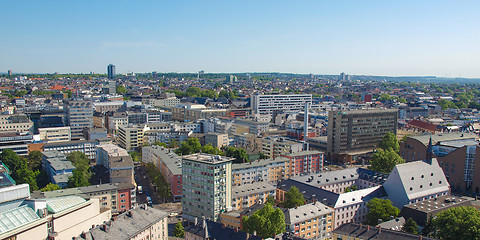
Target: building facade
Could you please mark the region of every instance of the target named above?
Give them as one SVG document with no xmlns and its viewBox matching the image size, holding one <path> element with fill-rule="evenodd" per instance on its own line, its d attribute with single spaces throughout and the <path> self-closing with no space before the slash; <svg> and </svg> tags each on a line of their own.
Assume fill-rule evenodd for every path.
<svg viewBox="0 0 480 240">
<path fill-rule="evenodd" d="M 40 128 L 38 129 L 40 138 L 41 141 L 48 142 L 66 142 L 71 141 L 71 132 L 70 127 L 54 127 L 50 128 Z"/>
<path fill-rule="evenodd" d="M 66 99 L 68 100 L 64 100 L 64 106 L 66 117 L 67 125 L 70 126 L 71 132 L 71 138 L 74 140 L 79 140 L 83 138 L 83 128 L 87 127 L 88 128 L 93 127 L 93 106 L 91 101 L 71 99 Z"/>
<path fill-rule="evenodd" d="M 298 111 L 304 109 L 306 103 L 312 103 L 312 94 L 291 94 L 287 95 L 275 94 L 270 95 L 251 95 L 251 101 L 252 111 L 257 114 L 272 114 L 276 111 L 280 110 L 283 111 Z"/>
</svg>

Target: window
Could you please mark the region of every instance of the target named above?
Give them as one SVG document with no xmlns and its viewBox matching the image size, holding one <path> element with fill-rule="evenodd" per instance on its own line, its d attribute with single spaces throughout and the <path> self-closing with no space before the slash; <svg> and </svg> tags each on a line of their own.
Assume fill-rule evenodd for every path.
<svg viewBox="0 0 480 240">
<path fill-rule="evenodd" d="M 125 197 L 125 194 L 120 194 L 121 199 L 122 198 Z"/>
</svg>

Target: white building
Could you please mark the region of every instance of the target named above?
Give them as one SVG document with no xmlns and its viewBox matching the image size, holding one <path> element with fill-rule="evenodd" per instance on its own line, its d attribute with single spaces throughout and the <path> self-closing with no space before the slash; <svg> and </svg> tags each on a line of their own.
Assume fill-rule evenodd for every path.
<svg viewBox="0 0 480 240">
<path fill-rule="evenodd" d="M 260 114 L 272 114 L 275 110 L 292 111 L 298 111 L 304 109 L 306 103 L 312 103 L 312 94 L 297 94 L 279 95 L 281 94 L 276 95 L 272 94 L 273 95 L 252 95 L 251 100 L 251 104 L 253 113 Z"/>
</svg>

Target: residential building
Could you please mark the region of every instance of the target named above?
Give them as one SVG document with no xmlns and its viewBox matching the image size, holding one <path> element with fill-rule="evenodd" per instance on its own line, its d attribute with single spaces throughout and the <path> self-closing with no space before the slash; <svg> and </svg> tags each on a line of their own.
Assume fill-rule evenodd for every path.
<svg viewBox="0 0 480 240">
<path fill-rule="evenodd" d="M 266 202 L 268 196 L 275 197 L 275 187 L 271 183 L 265 182 L 257 182 L 253 183 L 243 184 L 239 186 L 232 186 L 232 206 L 233 210 L 237 211 L 241 211 L 242 209 L 250 207 L 258 203 L 262 204 Z"/>
<path fill-rule="evenodd" d="M 38 129 L 40 138 L 41 141 L 48 142 L 67 142 L 71 141 L 71 132 L 70 127 L 54 127 L 50 128 L 40 128 Z"/>
<path fill-rule="evenodd" d="M 435 240 L 435 238 L 428 237 L 424 237 L 419 235 L 407 233 L 405 232 L 386 229 L 379 227 L 374 227 L 367 225 L 363 225 L 360 223 L 345 223 L 333 231 L 332 239 L 341 240 L 345 240 L 354 239 L 358 240 L 381 239 L 409 240 L 416 240 L 420 239 L 429 240 Z"/>
<path fill-rule="evenodd" d="M 306 149 L 306 143 L 301 141 L 293 140 L 289 140 L 285 138 L 281 137 L 265 137 L 262 141 L 262 153 L 270 158 L 274 158 L 292 153 L 295 153 L 303 151 Z"/>
<path fill-rule="evenodd" d="M 168 240 L 168 213 L 143 205 L 142 206 L 134 208 L 118 216 L 113 220 L 107 222 L 89 230 L 89 231 L 81 234 L 75 239 L 88 240 L 103 240 L 114 239 L 143 240 L 147 239 L 150 240 Z"/>
<path fill-rule="evenodd" d="M 118 127 L 118 141 L 121 147 L 125 148 L 128 151 L 135 149 L 142 146 L 143 144 L 143 129 L 140 128 L 136 126 L 125 126 L 123 125 Z"/>
<path fill-rule="evenodd" d="M 170 186 L 171 192 L 175 200 L 180 200 L 182 196 L 182 167 L 181 165 L 182 161 L 180 157 L 171 150 L 158 146 L 149 146 L 142 148 L 142 161 L 146 163 L 151 162 L 155 164 L 155 165 L 165 177 L 167 182 Z"/>
<path fill-rule="evenodd" d="M 338 163 L 352 163 L 356 162 L 358 157 L 372 152 L 375 147 L 381 142 L 385 134 L 390 133 L 397 133 L 398 111 L 395 109 L 378 109 L 376 110 L 361 110 L 345 111 L 341 110 L 328 112 L 328 129 L 327 127 L 328 141 L 327 150 L 328 158 Z"/>
<path fill-rule="evenodd" d="M 473 199 L 471 198 L 466 198 L 458 196 L 445 195 L 409 204 L 404 206 L 401 211 L 400 215 L 406 219 L 411 218 L 420 226 L 425 226 L 425 225 L 429 219 L 433 219 L 438 213 L 442 212 L 451 208 L 465 206 L 470 206 Z"/>
<path fill-rule="evenodd" d="M 183 212 L 183 218 L 193 222 L 195 217 L 199 218 L 203 216 L 216 222 L 220 213 L 226 211 L 231 208 L 232 195 L 232 164 L 233 158 L 219 156 L 200 153 L 182 156 L 182 172 L 183 194 L 182 202 Z"/>
<path fill-rule="evenodd" d="M 93 104 L 95 111 L 96 112 L 103 113 L 110 112 L 114 112 L 116 111 L 123 106 L 125 102 L 123 101 L 109 101 L 105 102 L 94 102 Z"/>
<path fill-rule="evenodd" d="M 109 133 L 117 133 L 119 126 L 128 125 L 128 118 L 126 112 L 110 112 L 106 114 L 106 117 L 107 129 Z"/>
<path fill-rule="evenodd" d="M 210 133 L 206 133 L 205 136 L 205 144 L 211 144 L 212 146 L 220 149 L 221 148 L 229 145 L 229 141 L 228 134 L 224 134 L 212 132 Z"/>
<path fill-rule="evenodd" d="M 112 212 L 117 213 L 119 206 L 118 207 L 119 202 L 117 201 L 118 197 L 118 184 L 107 183 L 107 184 L 94 185 L 82 187 L 77 188 L 81 193 L 86 195 L 91 198 L 95 198 L 99 199 L 99 203 L 101 208 L 111 209 Z M 128 207 L 131 208 L 131 206 Z"/>
<path fill-rule="evenodd" d="M 247 152 L 248 153 L 260 153 L 260 152 L 262 148 L 262 138 L 261 138 L 256 135 L 247 133 L 243 133 L 245 134 L 233 134 L 233 140 L 232 142 L 233 146 L 238 147 L 244 148 Z"/>
<path fill-rule="evenodd" d="M 319 202 L 315 202 L 292 208 L 285 210 L 285 218 L 286 228 L 288 232 L 292 232 L 296 236 L 300 237 L 304 239 L 331 239 L 331 233 L 334 228 L 333 224 L 334 216 L 334 209 Z"/>
<path fill-rule="evenodd" d="M 64 100 L 64 107 L 66 115 L 67 126 L 70 126 L 71 132 L 71 136 L 73 140 L 79 140 L 83 138 L 83 128 L 87 127 L 88 128 L 93 127 L 93 106 L 91 101 L 83 100 L 72 99 Z"/>
<path fill-rule="evenodd" d="M 195 121 L 201 119 L 205 119 L 213 117 L 224 116 L 226 115 L 226 109 L 214 109 L 205 107 L 205 105 L 197 104 L 177 104 L 171 108 L 172 110 L 172 118 L 174 121 L 187 122 Z"/>
<path fill-rule="evenodd" d="M 34 124 L 33 123 L 28 117 L 26 114 L 7 114 L 5 115 L 0 115 L 0 131 L 13 131 L 21 133 L 25 133 L 32 130 Z"/>
<path fill-rule="evenodd" d="M 275 183 L 281 180 L 288 178 L 290 173 L 289 164 L 290 160 L 284 157 L 277 157 L 279 158 L 272 159 L 252 161 L 247 163 L 232 164 L 232 184 L 235 186 L 240 186 L 244 184 L 252 183 L 257 182 L 270 182 Z"/>
<path fill-rule="evenodd" d="M 308 173 L 315 173 L 323 170 L 324 153 L 319 151 L 300 151 L 302 152 L 290 153 L 283 156 L 290 159 L 290 166 L 292 175 L 298 175 Z"/>
<path fill-rule="evenodd" d="M 245 119 L 238 119 L 234 122 L 237 124 L 247 126 L 249 129 L 249 133 L 252 134 L 259 135 L 264 132 L 268 132 L 269 130 L 269 122 L 264 122 L 256 121 Z"/>
<path fill-rule="evenodd" d="M 107 127 L 105 113 L 95 111 L 93 115 L 93 127 L 98 128 L 105 128 Z"/>
<path fill-rule="evenodd" d="M 450 194 L 450 187 L 442 169 L 435 158 L 427 158 L 427 160 L 411 162 L 396 165 L 388 177 L 383 185 L 388 195 L 394 206 L 401 209 L 405 205 Z"/>
<path fill-rule="evenodd" d="M 48 151 L 46 152 L 42 152 L 43 155 L 42 160 L 42 167 L 46 172 L 49 177 L 50 182 L 56 184 L 62 188 L 66 188 L 67 186 L 68 179 L 73 173 L 75 166 L 66 158 L 65 154 L 61 153 L 58 151 Z"/>
<path fill-rule="evenodd" d="M 33 142 L 33 135 L 29 134 L 20 134 L 19 132 L 13 131 L 9 131 L 11 132 L 3 131 L 5 132 L 0 132 L 0 152 L 1 152 L 5 149 L 10 149 L 14 151 L 17 155 L 28 155 L 28 144 L 34 143 Z"/>
<path fill-rule="evenodd" d="M 96 164 L 105 166 L 108 170 L 110 167 L 109 162 L 111 157 L 124 156 L 129 156 L 128 152 L 124 149 L 119 147 L 118 146 L 111 143 L 106 143 L 108 144 L 102 144 L 97 146 L 96 151 L 96 160 L 97 160 Z"/>
<path fill-rule="evenodd" d="M 278 94 L 273 94 L 271 95 L 251 95 L 251 104 L 253 113 L 260 114 L 272 114 L 276 111 L 298 111 L 304 109 L 306 103 L 312 104 L 312 94 L 290 94 L 286 95 Z"/>
<path fill-rule="evenodd" d="M 175 97 L 171 97 L 173 98 L 158 99 L 154 99 L 152 105 L 156 107 L 163 108 L 169 108 L 174 106 L 178 104 L 180 104 L 180 99 L 179 99 Z"/>
<path fill-rule="evenodd" d="M 479 145 L 478 135 L 469 133 L 443 133 L 430 135 L 412 136 L 407 137 L 405 141 L 400 143 L 400 154 L 407 162 L 425 159 L 430 140 L 431 141 L 433 154 L 436 158 L 446 177 L 453 191 L 464 192 L 471 192 L 480 193 L 480 165 L 474 163 L 480 161 Z"/>
</svg>

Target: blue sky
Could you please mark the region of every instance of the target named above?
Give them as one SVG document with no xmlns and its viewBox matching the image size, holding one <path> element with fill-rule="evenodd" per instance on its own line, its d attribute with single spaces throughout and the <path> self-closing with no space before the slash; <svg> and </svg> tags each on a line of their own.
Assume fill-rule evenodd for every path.
<svg viewBox="0 0 480 240">
<path fill-rule="evenodd" d="M 480 77 L 480 1 L 359 1 L 266 1 L 140 1 L 19 1 L 7 0 L 2 2 L 2 12 L 0 24 L 0 73 L 12 68 L 13 72 L 60 72 L 87 73 L 91 71 L 105 73 L 107 64 L 115 64 L 118 72 L 194 72 L 201 70 L 208 72 L 280 72 L 330 74 L 340 73 L 395 76 L 406 75 L 431 75 L 453 77 Z"/>
</svg>

